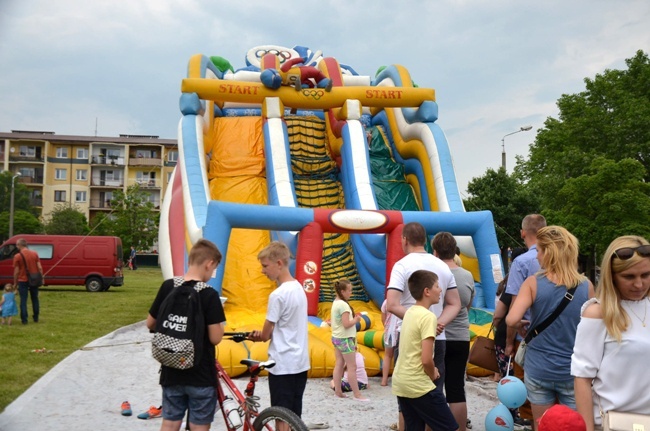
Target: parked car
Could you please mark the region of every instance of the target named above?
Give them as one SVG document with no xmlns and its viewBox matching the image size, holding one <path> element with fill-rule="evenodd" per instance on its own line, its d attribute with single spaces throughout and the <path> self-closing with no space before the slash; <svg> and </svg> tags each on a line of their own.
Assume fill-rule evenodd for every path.
<svg viewBox="0 0 650 431">
<path fill-rule="evenodd" d="M 112 286 L 123 286 L 123 249 L 120 237 L 106 236 L 46 235 L 38 235 L 26 234 L 14 236 L 9 239 L 0 246 L 0 284 L 13 283 L 13 257 L 17 252 L 16 241 L 23 237 L 27 242 L 28 248 L 37 252 L 40 258 L 44 273 L 44 285 L 85 285 L 88 291 L 95 292 L 108 290 Z"/>
</svg>

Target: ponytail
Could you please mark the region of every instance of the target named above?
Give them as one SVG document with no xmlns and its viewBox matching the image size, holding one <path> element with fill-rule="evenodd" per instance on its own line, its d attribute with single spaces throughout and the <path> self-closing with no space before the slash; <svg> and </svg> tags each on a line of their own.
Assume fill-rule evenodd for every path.
<svg viewBox="0 0 650 431">
<path fill-rule="evenodd" d="M 336 282 L 335 281 L 334 287 L 337 298 L 347 303 L 350 308 L 351 312 L 351 318 L 354 318 L 355 314 L 354 315 L 354 310 L 353 308 L 348 301 L 344 299 L 342 295 L 342 291 L 349 285 L 351 286 L 352 284 L 349 280 L 345 279 L 342 279 Z"/>
</svg>

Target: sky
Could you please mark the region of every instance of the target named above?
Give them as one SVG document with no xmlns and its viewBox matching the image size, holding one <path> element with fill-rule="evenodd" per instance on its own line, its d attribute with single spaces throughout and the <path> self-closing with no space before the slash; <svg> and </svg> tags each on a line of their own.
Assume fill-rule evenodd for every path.
<svg viewBox="0 0 650 431">
<path fill-rule="evenodd" d="M 246 51 L 258 45 L 306 46 L 353 68 L 361 75 L 374 76 L 379 66 L 402 64 L 420 87 L 435 88 L 439 110 L 438 123 L 446 135 L 452 153 L 458 185 L 463 197 L 469 181 L 501 166 L 502 142 L 505 146 L 509 173 L 515 165 L 515 155 L 524 156 L 547 117 L 558 117 L 556 102 L 562 95 L 584 92 L 584 80 L 609 69 L 625 69 L 625 61 L 639 50 L 650 51 L 650 4 L 649 0 L 557 0 L 535 1 L 511 0 L 419 0 L 384 1 L 336 0 L 332 1 L 260 0 L 0 0 L 0 131 L 23 130 L 53 131 L 57 134 L 112 136 L 139 134 L 176 138 L 180 112 L 178 106 L 181 85 L 190 57 L 196 53 L 226 57 L 236 69 L 245 66 Z M 530 124 L 532 130 L 503 137 Z"/>
</svg>

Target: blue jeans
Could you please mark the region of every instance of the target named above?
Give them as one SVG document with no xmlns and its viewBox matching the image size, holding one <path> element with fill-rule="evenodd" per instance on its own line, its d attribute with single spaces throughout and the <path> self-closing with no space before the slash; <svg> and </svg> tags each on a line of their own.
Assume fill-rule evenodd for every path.
<svg viewBox="0 0 650 431">
<path fill-rule="evenodd" d="M 33 318 L 34 322 L 38 322 L 40 309 L 38 294 L 40 289 L 37 287 L 30 287 L 28 282 L 19 282 L 18 287 L 20 299 L 20 310 L 21 320 L 24 325 L 28 322 L 27 299 L 29 293 L 31 297 L 33 312 Z"/>
</svg>

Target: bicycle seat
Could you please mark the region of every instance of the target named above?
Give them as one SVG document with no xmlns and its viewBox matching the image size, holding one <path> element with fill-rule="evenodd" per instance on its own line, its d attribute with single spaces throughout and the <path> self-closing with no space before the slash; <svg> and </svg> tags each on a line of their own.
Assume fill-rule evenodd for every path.
<svg viewBox="0 0 650 431">
<path fill-rule="evenodd" d="M 253 369 L 258 367 L 261 369 L 265 369 L 272 368 L 276 364 L 274 360 L 270 360 L 263 362 L 250 359 L 242 359 L 239 363 L 246 365 L 249 369 Z"/>
</svg>

